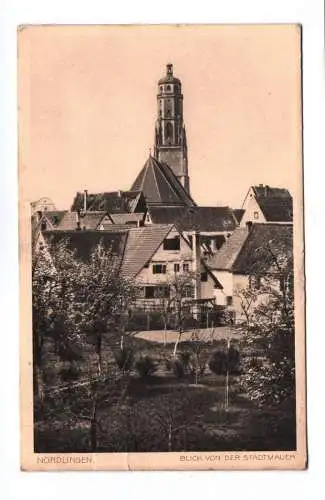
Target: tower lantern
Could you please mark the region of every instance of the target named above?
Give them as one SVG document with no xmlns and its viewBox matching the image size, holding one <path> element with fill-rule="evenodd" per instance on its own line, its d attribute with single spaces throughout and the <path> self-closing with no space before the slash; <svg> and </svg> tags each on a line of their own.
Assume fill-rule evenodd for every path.
<svg viewBox="0 0 325 500">
<path fill-rule="evenodd" d="M 181 81 L 173 75 L 173 64 L 166 64 L 166 75 L 158 81 L 157 106 L 157 118 L 155 130 L 155 156 L 158 161 L 168 164 L 187 192 L 189 193 L 190 189 L 189 185 L 188 164 L 186 134 L 183 119 L 183 98 L 181 85 Z"/>
</svg>

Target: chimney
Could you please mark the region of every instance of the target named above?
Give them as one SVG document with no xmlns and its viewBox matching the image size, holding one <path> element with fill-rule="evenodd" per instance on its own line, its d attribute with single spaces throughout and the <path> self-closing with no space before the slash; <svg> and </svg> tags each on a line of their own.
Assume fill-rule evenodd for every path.
<svg viewBox="0 0 325 500">
<path fill-rule="evenodd" d="M 251 222 L 253 221 L 247 221 L 246 223 L 246 227 L 248 230 L 248 232 L 250 232 L 252 228 L 253 223 Z"/>
<path fill-rule="evenodd" d="M 78 209 L 76 213 L 76 230 L 80 230 L 81 229 L 80 224 L 80 209 Z"/>
<path fill-rule="evenodd" d="M 83 209 L 85 213 L 87 210 L 87 196 L 88 192 L 85 188 L 84 193 L 84 204 Z"/>
</svg>

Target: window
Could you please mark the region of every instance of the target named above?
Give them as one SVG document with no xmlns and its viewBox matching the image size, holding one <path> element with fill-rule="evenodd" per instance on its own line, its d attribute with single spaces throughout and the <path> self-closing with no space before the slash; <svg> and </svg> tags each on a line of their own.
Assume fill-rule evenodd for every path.
<svg viewBox="0 0 325 500">
<path fill-rule="evenodd" d="M 259 219 L 259 214 L 256 210 L 254 213 L 254 219 Z"/>
<path fill-rule="evenodd" d="M 170 91 L 171 90 L 171 86 L 169 85 L 167 85 L 167 91 Z"/>
<path fill-rule="evenodd" d="M 260 289 L 261 283 L 261 277 L 259 276 L 249 276 L 249 288 L 252 289 L 256 289 L 256 290 Z"/>
<path fill-rule="evenodd" d="M 202 272 L 201 275 L 201 282 L 207 282 L 208 280 L 208 274 L 205 270 L 205 272 Z"/>
<path fill-rule="evenodd" d="M 149 286 L 145 287 L 145 297 L 146 299 L 153 298 L 154 298 L 154 287 L 152 286 Z"/>
<path fill-rule="evenodd" d="M 41 230 L 44 231 L 47 229 L 47 225 L 46 221 L 42 221 L 41 226 Z"/>
<path fill-rule="evenodd" d="M 180 271 L 180 264 L 176 263 L 174 265 L 174 272 L 177 273 Z"/>
<path fill-rule="evenodd" d="M 183 272 L 189 272 L 189 263 L 183 263 Z"/>
<path fill-rule="evenodd" d="M 153 272 L 153 274 L 166 274 L 166 264 L 154 264 L 152 268 Z"/>
<path fill-rule="evenodd" d="M 167 286 L 157 286 L 159 287 L 151 286 L 146 286 L 145 289 L 144 297 L 147 299 L 160 298 L 168 298 L 169 296 L 169 287 Z"/>
<path fill-rule="evenodd" d="M 231 306 L 233 303 L 233 297 L 231 296 L 227 296 L 226 298 L 226 302 L 227 306 Z"/>
<path fill-rule="evenodd" d="M 160 86 L 160 92 L 163 92 L 163 86 Z"/>
<path fill-rule="evenodd" d="M 173 127 L 171 123 L 169 121 L 166 126 L 166 135 L 167 139 L 172 139 L 173 133 Z"/>
<path fill-rule="evenodd" d="M 175 238 L 168 238 L 164 240 L 163 245 L 163 249 L 166 250 L 180 250 L 180 237 L 178 236 L 173 237 Z"/>
</svg>

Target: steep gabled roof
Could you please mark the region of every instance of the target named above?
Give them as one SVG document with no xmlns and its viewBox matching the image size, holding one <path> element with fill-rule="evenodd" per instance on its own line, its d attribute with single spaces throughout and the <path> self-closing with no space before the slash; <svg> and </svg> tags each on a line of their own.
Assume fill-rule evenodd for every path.
<svg viewBox="0 0 325 500">
<path fill-rule="evenodd" d="M 220 232 L 225 231 L 233 231 L 238 225 L 237 221 L 231 208 L 227 207 L 204 207 L 198 206 L 185 208 L 181 207 L 157 207 L 153 206 L 148 208 L 152 223 L 173 223 L 182 231 Z"/>
<path fill-rule="evenodd" d="M 256 200 L 267 222 L 292 222 L 293 218 L 293 210 L 292 197 L 290 193 L 287 189 L 283 188 L 270 187 L 270 186 L 261 184 L 257 186 L 251 186 Z"/>
<path fill-rule="evenodd" d="M 128 237 L 121 269 L 122 275 L 130 277 L 134 277 L 141 271 L 144 266 L 152 257 L 169 233 L 173 227 L 173 225 L 153 225 L 155 226 L 150 226 L 138 228 L 128 228 Z"/>
<path fill-rule="evenodd" d="M 237 228 L 216 254 L 207 261 L 210 268 L 216 270 L 226 270 L 234 273 L 248 275 L 250 274 L 255 275 L 262 274 L 269 271 L 272 263 L 274 265 L 274 257 L 285 258 L 292 258 L 292 224 L 286 224 L 256 223 L 249 227 Z"/>
<path fill-rule="evenodd" d="M 131 191 L 136 190 L 142 191 L 148 205 L 169 206 L 194 206 L 196 205 L 167 164 L 158 162 L 156 159 L 150 156 L 131 187 Z"/>
<path fill-rule="evenodd" d="M 137 207 L 142 195 L 140 191 L 113 191 L 115 192 L 92 193 L 87 193 L 87 212 L 94 211 L 103 211 L 111 213 L 128 213 L 137 211 Z M 82 210 L 84 205 L 84 194 L 79 192 L 75 196 L 71 209 L 71 213 L 78 210 Z"/>
<path fill-rule="evenodd" d="M 293 229 L 291 224 L 257 224 L 252 225 L 247 239 L 235 261 L 232 269 L 234 273 L 258 275 L 271 271 L 276 272 L 275 258 L 279 262 L 292 260 L 293 254 Z"/>
<path fill-rule="evenodd" d="M 240 223 L 245 212 L 245 210 L 243 209 L 233 209 L 233 212 L 236 219 L 238 223 Z"/>
<path fill-rule="evenodd" d="M 121 264 L 127 239 L 127 231 L 114 233 L 112 232 L 90 231 L 85 230 L 75 231 L 44 231 L 43 234 L 45 241 L 51 250 L 51 246 L 65 241 L 68 249 L 76 252 L 76 257 L 86 263 L 89 262 L 91 254 L 95 247 L 100 243 L 102 243 L 105 249 L 111 251 L 119 260 L 119 264 Z"/>
<path fill-rule="evenodd" d="M 260 197 L 256 199 L 259 205 L 267 222 L 292 222 L 293 218 L 293 207 L 292 198 L 286 198 L 282 197 L 276 198 Z"/>
<path fill-rule="evenodd" d="M 214 256 L 207 260 L 207 263 L 210 268 L 216 270 L 223 270 L 232 271 L 233 266 L 248 236 L 248 231 L 247 227 L 241 228 L 238 227 L 226 241 L 220 249 L 218 250 Z"/>
<path fill-rule="evenodd" d="M 288 189 L 284 188 L 270 187 L 272 186 L 265 185 L 261 184 L 263 185 L 258 185 L 252 186 L 252 188 L 256 197 L 260 198 L 261 197 L 267 197 L 272 198 L 270 197 L 279 198 L 291 198 L 291 195 Z"/>
</svg>

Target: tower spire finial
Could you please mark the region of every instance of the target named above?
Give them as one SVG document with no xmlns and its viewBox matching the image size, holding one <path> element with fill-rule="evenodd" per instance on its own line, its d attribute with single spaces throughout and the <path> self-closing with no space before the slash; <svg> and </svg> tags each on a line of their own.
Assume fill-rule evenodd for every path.
<svg viewBox="0 0 325 500">
<path fill-rule="evenodd" d="M 173 64 L 169 63 L 166 66 L 166 70 L 167 76 L 173 76 Z"/>
</svg>

